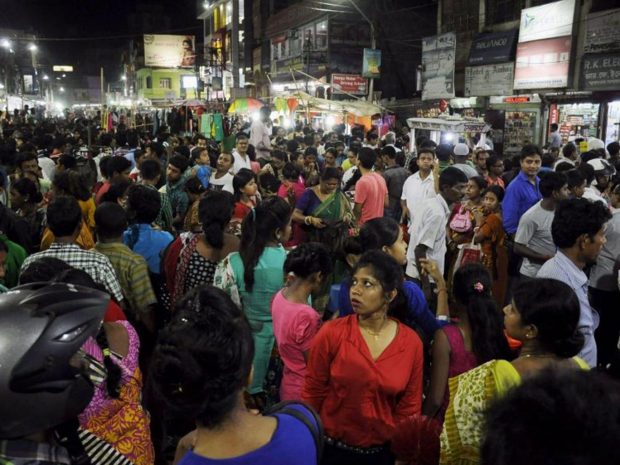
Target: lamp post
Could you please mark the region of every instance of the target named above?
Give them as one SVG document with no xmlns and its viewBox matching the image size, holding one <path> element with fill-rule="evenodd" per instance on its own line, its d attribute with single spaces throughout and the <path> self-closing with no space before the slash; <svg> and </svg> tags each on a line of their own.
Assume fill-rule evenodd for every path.
<svg viewBox="0 0 620 465">
<path fill-rule="evenodd" d="M 366 22 L 370 25 L 371 43 L 371 49 L 374 50 L 376 49 L 376 38 L 375 29 L 373 21 L 369 18 L 357 4 L 354 0 L 347 0 L 353 6 Z M 374 78 L 369 78 L 369 90 L 367 100 L 372 102 L 374 91 Z"/>
</svg>

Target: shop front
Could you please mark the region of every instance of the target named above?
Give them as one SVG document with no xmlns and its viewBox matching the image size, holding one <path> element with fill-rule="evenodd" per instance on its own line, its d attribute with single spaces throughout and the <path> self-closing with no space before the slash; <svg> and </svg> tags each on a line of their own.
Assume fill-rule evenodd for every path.
<svg viewBox="0 0 620 465">
<path fill-rule="evenodd" d="M 605 131 L 605 146 L 612 142 L 616 142 L 620 141 L 620 100 L 616 100 L 608 103 L 607 108 Z"/>
<path fill-rule="evenodd" d="M 559 127 L 559 132 L 562 139 L 562 144 L 579 138 L 600 137 L 601 132 L 601 128 L 600 124 L 602 107 L 600 103 L 588 102 L 575 102 L 573 103 L 551 103 L 549 107 L 549 126 L 556 123 Z"/>
<path fill-rule="evenodd" d="M 523 145 L 528 143 L 541 144 L 540 134 L 542 114 L 542 100 L 538 94 L 523 94 L 521 95 L 500 96 L 490 97 L 489 107 L 485 115 L 485 121 L 490 124 L 492 129 L 488 136 L 492 140 L 495 152 L 506 157 L 517 155 L 520 151 Z"/>
</svg>

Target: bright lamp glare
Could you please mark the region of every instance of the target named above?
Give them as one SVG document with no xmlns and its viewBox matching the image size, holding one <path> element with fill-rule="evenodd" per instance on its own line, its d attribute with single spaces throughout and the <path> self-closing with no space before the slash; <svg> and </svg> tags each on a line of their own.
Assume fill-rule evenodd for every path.
<svg viewBox="0 0 620 465">
<path fill-rule="evenodd" d="M 448 133 L 444 135 L 444 140 L 448 142 L 452 142 L 454 140 L 454 136 L 456 136 L 452 133 Z"/>
<path fill-rule="evenodd" d="M 251 116 L 253 121 L 259 121 L 261 117 L 260 114 L 260 112 L 253 112 Z"/>
</svg>

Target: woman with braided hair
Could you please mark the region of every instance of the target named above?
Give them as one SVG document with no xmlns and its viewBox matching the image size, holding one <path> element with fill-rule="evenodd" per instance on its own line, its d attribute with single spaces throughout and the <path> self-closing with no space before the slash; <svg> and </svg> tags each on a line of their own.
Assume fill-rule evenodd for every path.
<svg viewBox="0 0 620 465">
<path fill-rule="evenodd" d="M 254 371 L 253 381 L 247 390 L 259 406 L 264 402 L 264 384 L 274 343 L 274 336 L 270 303 L 275 293 L 283 287 L 283 268 L 286 257 L 286 252 L 282 244 L 289 239 L 291 231 L 291 208 L 286 201 L 278 197 L 274 197 L 265 200 L 247 214 L 242 223 L 242 232 L 239 251 L 231 254 L 220 263 L 214 277 L 214 285 L 226 291 L 244 311 L 250 323 L 254 339 L 255 351 L 253 363 Z"/>
</svg>

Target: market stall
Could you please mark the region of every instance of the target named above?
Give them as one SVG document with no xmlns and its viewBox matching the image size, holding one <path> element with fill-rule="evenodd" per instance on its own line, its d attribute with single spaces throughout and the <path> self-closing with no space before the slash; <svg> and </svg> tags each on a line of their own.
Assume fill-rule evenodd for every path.
<svg viewBox="0 0 620 465">
<path fill-rule="evenodd" d="M 411 118 L 407 119 L 407 123 L 411 131 L 410 136 L 410 140 L 415 141 L 416 135 L 416 130 L 425 130 L 430 132 L 430 138 L 437 143 L 457 143 L 460 135 L 465 135 L 472 138 L 475 134 L 480 134 L 480 143 L 483 143 L 486 138 L 486 133 L 490 130 L 491 126 L 481 119 L 475 118 L 445 117 L 447 118 Z"/>
</svg>

